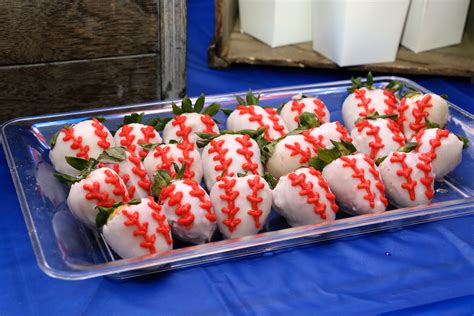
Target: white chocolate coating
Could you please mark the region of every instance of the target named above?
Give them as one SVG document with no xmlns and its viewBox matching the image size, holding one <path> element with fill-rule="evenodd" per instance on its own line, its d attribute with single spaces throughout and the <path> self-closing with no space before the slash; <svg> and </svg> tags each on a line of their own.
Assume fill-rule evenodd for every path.
<svg viewBox="0 0 474 316">
<path fill-rule="evenodd" d="M 67 204 L 72 213 L 80 220 L 91 228 L 96 228 L 96 218 L 98 211 L 95 209 L 99 202 L 95 199 L 87 199 L 86 197 L 89 192 L 84 189 L 84 185 L 88 184 L 92 186 L 95 182 L 99 184 L 100 193 L 105 195 L 115 203 L 122 200 L 122 196 L 114 193 L 115 188 L 113 184 L 106 183 L 106 172 L 107 170 L 118 177 L 118 176 L 114 170 L 107 168 L 100 168 L 93 171 L 84 179 L 72 185 L 67 200 Z M 120 185 L 123 189 L 125 193 L 123 194 L 128 198 L 128 194 L 125 185 L 121 179 L 119 179 Z"/>
<path fill-rule="evenodd" d="M 288 102 L 282 107 L 280 114 L 289 130 L 293 130 L 297 128 L 300 114 L 305 112 L 314 113 L 319 119 L 323 123 L 330 122 L 330 114 L 327 108 L 321 100 L 317 98 L 304 98 L 300 95 L 296 95 Z M 322 103 L 322 106 L 317 105 Z"/>
<path fill-rule="evenodd" d="M 432 159 L 433 171 L 436 176 L 436 179 L 440 179 L 456 168 L 461 162 L 462 158 L 463 142 L 457 138 L 455 134 L 435 128 L 431 129 L 426 129 L 420 132 L 411 141 L 417 141 L 419 145 L 415 151 L 422 153 L 431 153 L 430 158 Z M 438 139 L 441 144 L 434 146 L 432 145 Z M 446 135 L 447 136 L 437 136 L 438 133 Z"/>
<path fill-rule="evenodd" d="M 385 212 L 386 206 L 384 202 L 385 196 L 376 185 L 377 182 L 382 183 L 375 164 L 367 162 L 364 158 L 366 157 L 370 160 L 368 156 L 364 154 L 353 154 L 355 155 L 344 156 L 335 160 L 325 167 L 322 172 L 323 176 L 327 181 L 332 192 L 336 195 L 338 204 L 345 211 L 351 214 L 359 215 Z M 368 187 L 373 198 L 373 208 L 370 204 L 370 201 L 363 197 L 370 195 L 367 191 L 361 187 L 362 181 L 358 178 L 354 178 L 355 172 L 343 159 L 355 160 L 355 166 L 360 173 L 364 176 L 365 182 L 370 181 L 370 185 Z M 377 177 L 370 171 L 371 169 L 377 172 Z"/>
<path fill-rule="evenodd" d="M 243 146 L 238 140 L 239 139 L 248 138 L 244 135 L 233 135 L 225 134 L 216 138 L 204 147 L 202 154 L 202 162 L 205 182 L 208 189 L 210 190 L 216 181 L 218 181 L 223 172 L 220 168 L 223 162 L 219 158 L 219 154 L 215 150 L 215 145 L 222 143 L 222 151 L 224 154 L 226 161 L 230 161 L 227 171 L 227 176 L 237 176 L 238 173 L 245 173 L 244 165 L 248 163 L 248 162 L 245 156 L 238 152 L 242 152 Z M 251 145 L 248 149 L 251 153 L 251 162 L 257 166 L 257 172 L 259 175 L 263 175 L 264 170 L 260 159 L 261 157 L 259 146 L 255 140 L 249 138 L 248 140 Z"/>
<path fill-rule="evenodd" d="M 273 204 L 280 215 L 284 217 L 290 226 L 300 226 L 320 223 L 326 221 L 331 221 L 335 219 L 335 212 L 331 206 L 331 202 L 328 198 L 328 193 L 332 194 L 328 188 L 327 192 L 320 184 L 322 183 L 318 177 L 312 173 L 310 168 L 302 168 L 290 173 L 296 175 L 304 175 L 306 183 L 312 187 L 311 192 L 315 192 L 319 197 L 318 202 L 325 205 L 325 209 L 324 213 L 326 218 L 322 218 L 315 210 L 315 205 L 308 202 L 307 196 L 303 195 L 304 192 L 300 185 L 292 185 L 292 181 L 288 175 L 281 177 L 277 185 L 273 191 Z"/>
<path fill-rule="evenodd" d="M 95 134 L 96 130 L 93 125 L 94 121 L 92 120 L 87 120 L 78 123 L 72 126 L 75 137 L 82 140 L 81 144 L 85 147 L 88 146 L 88 154 L 90 158 L 97 158 L 103 151 L 109 147 L 115 147 L 115 142 L 113 137 L 106 127 L 99 123 L 103 127 L 103 131 L 107 133 L 106 141 L 110 145 L 106 148 L 99 146 L 98 142 L 100 142 L 101 138 Z M 78 175 L 79 171 L 70 166 L 66 161 L 64 157 L 71 156 L 76 157 L 79 152 L 79 149 L 72 149 L 71 146 L 74 142 L 72 138 L 66 141 L 63 139 L 67 136 L 62 129 L 58 135 L 56 143 L 54 147 L 49 154 L 50 159 L 57 171 L 63 173 L 70 175 Z M 79 158 L 85 158 L 84 156 Z"/>
<path fill-rule="evenodd" d="M 126 225 L 131 220 L 124 213 L 124 211 L 130 214 L 138 213 L 137 222 L 141 225 L 146 227 L 146 234 L 149 240 L 153 239 L 152 246 L 157 253 L 171 250 L 173 245 L 170 232 L 164 234 L 157 231 L 164 225 L 168 226 L 165 214 L 160 210 L 156 210 L 150 207 L 150 198 L 143 198 L 140 204 L 120 206 L 109 218 L 107 222 L 103 227 L 102 232 L 107 243 L 121 258 L 129 258 L 138 257 L 151 254 L 149 249 L 140 245 L 145 241 L 144 236 L 134 234 L 139 228 L 135 225 Z M 161 215 L 165 223 L 161 225 L 153 213 Z M 155 203 L 155 206 L 162 207 Z"/>
<path fill-rule="evenodd" d="M 255 234 L 262 229 L 271 210 L 272 202 L 272 191 L 267 183 L 261 176 L 251 175 L 250 176 L 230 178 L 216 182 L 212 188 L 210 196 L 217 219 L 217 224 L 220 231 L 226 238 L 242 237 Z M 224 212 L 229 210 L 230 204 L 226 199 L 235 194 L 237 196 L 232 202 L 238 210 L 234 217 L 234 223 L 241 221 L 233 227 L 232 223 L 225 224 L 229 219 L 229 214 Z M 251 199 L 261 200 L 257 204 L 258 209 L 263 213 L 258 218 L 258 226 L 253 216 L 248 213 L 253 211 Z M 226 194 L 226 180 L 231 184 L 236 183 L 230 186 Z M 255 195 L 253 192 L 252 187 L 255 187 Z M 230 227 L 234 230 L 231 232 Z"/>
<path fill-rule="evenodd" d="M 342 110 L 342 114 L 345 125 L 349 130 L 353 129 L 355 125 L 355 121 L 362 116 L 366 116 L 364 107 L 358 105 L 361 104 L 361 100 L 357 98 L 355 93 L 350 93 L 346 98 L 343 103 Z M 395 109 L 393 109 L 386 103 L 390 98 L 384 94 L 384 89 L 375 89 L 371 90 L 366 88 L 362 88 L 358 90 L 362 90 L 365 91 L 365 98 L 369 101 L 368 105 L 371 110 L 373 109 L 381 115 L 392 113 L 394 113 Z"/>
<path fill-rule="evenodd" d="M 155 175 L 157 170 L 162 169 L 167 171 L 172 175 L 176 174 L 172 163 L 176 163 L 181 168 L 184 162 L 186 149 L 185 144 L 163 144 L 151 150 L 143 161 L 144 167 L 148 174 L 149 178 L 153 181 Z M 199 183 L 201 182 L 203 175 L 201 156 L 197 149 L 196 150 L 195 145 L 190 145 L 194 148 L 188 152 L 189 156 L 187 166 L 187 170 L 189 170 L 192 179 Z M 192 160 L 191 164 L 188 162 Z"/>
<path fill-rule="evenodd" d="M 157 144 L 162 142 L 162 138 L 157 131 L 155 131 L 153 127 L 147 125 L 136 123 L 127 124 L 118 129 L 114 136 L 115 143 L 117 146 L 121 146 L 126 147 L 128 151 L 132 152 L 142 158 L 144 158 L 148 151 L 140 146 L 139 144 L 143 143 L 148 144 Z"/>
<path fill-rule="evenodd" d="M 191 128 L 191 132 L 188 137 L 189 138 L 189 142 L 194 143 L 201 139 L 194 133 L 199 132 L 208 133 L 206 130 L 206 124 L 202 121 L 205 120 L 205 115 L 197 113 L 184 113 L 178 116 L 181 117 L 185 117 L 185 123 L 186 127 Z M 174 141 L 181 142 L 184 138 L 176 134 L 180 132 L 180 126 L 177 122 L 176 117 L 175 117 L 165 125 L 163 132 L 163 139 L 164 143 L 170 143 L 171 140 L 176 140 Z M 219 133 L 219 129 L 216 123 L 212 121 L 212 129 L 215 135 Z M 208 115 L 207 118 L 212 120 Z"/>
</svg>

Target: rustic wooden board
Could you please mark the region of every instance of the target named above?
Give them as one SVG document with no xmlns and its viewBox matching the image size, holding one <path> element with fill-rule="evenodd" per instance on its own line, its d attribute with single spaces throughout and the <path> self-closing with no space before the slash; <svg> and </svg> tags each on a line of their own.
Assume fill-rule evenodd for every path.
<svg viewBox="0 0 474 316">
<path fill-rule="evenodd" d="M 156 99 L 160 97 L 160 78 L 158 70 L 157 56 L 153 53 L 145 56 L 124 58 L 105 59 L 88 61 L 53 63 L 46 66 L 42 65 L 35 65 L 20 67 L 13 66 L 0 68 L 0 122 L 20 116 L 25 116 L 68 111 L 147 101 Z"/>
<path fill-rule="evenodd" d="M 156 53 L 159 48 L 159 25 L 156 0 L 88 0 L 66 1 L 58 0 L 42 1 L 20 0 L 2 0 L 0 4 L 0 65 L 25 64 L 43 62 L 85 59 L 112 56 L 120 56 L 151 53 Z"/>
</svg>

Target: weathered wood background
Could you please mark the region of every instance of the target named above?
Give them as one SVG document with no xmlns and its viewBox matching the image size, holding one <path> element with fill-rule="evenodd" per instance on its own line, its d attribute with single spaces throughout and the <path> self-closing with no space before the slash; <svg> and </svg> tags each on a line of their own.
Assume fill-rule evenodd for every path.
<svg viewBox="0 0 474 316">
<path fill-rule="evenodd" d="M 2 0 L 0 4 L 0 122 L 14 117 L 131 103 L 182 96 L 185 92 L 186 12 L 186 0 L 78 0 L 72 1 L 50 0 Z"/>
</svg>

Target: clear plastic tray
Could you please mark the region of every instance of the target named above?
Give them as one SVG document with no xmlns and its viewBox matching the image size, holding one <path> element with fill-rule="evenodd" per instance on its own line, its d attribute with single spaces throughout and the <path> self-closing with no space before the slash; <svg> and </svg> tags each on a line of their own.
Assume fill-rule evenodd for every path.
<svg viewBox="0 0 474 316">
<path fill-rule="evenodd" d="M 329 240 L 407 226 L 431 221 L 474 214 L 474 185 L 472 180 L 474 165 L 474 151 L 473 146 L 463 152 L 463 163 L 442 181 L 436 183 L 436 194 L 432 204 L 419 207 L 391 210 L 381 214 L 350 217 L 340 214 L 338 220 L 332 223 L 291 228 L 273 211 L 263 231 L 258 235 L 221 241 L 219 235 L 212 243 L 196 246 L 176 242 L 177 249 L 154 256 L 129 259 L 117 259 L 105 244 L 100 235 L 86 228 L 73 218 L 66 205 L 67 189 L 54 178 L 48 155 L 49 150 L 48 139 L 64 124 L 78 121 L 91 117 L 101 115 L 108 119 L 107 126 L 112 130 L 121 122 L 124 115 L 133 112 L 144 112 L 146 117 L 157 115 L 171 116 L 170 101 L 158 102 L 16 119 L 2 125 L 3 144 L 28 230 L 40 268 L 50 276 L 63 279 L 83 279 L 106 275 L 116 278 L 124 278 L 223 260 Z M 349 80 L 330 83 L 289 87 L 259 91 L 262 105 L 278 106 L 281 102 L 289 100 L 293 94 L 302 93 L 318 96 L 328 105 L 332 120 L 341 120 L 341 105 L 347 94 L 346 89 L 350 84 Z M 474 132 L 473 115 L 450 103 L 448 129 L 469 139 L 474 145 Z M 235 94 L 206 97 L 206 105 L 216 101 L 226 107 L 235 107 Z M 409 80 L 395 77 L 379 77 L 375 79 L 376 85 L 385 84 L 394 79 L 399 80 L 409 87 L 425 92 L 430 91 Z M 217 117 L 223 122 L 224 117 Z"/>
</svg>

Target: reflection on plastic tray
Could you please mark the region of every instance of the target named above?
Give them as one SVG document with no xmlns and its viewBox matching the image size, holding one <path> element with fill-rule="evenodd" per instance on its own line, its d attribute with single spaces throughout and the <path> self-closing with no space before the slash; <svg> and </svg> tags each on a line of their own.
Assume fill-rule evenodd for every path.
<svg viewBox="0 0 474 316">
<path fill-rule="evenodd" d="M 47 140 L 66 123 L 77 122 L 90 117 L 102 115 L 108 119 L 107 126 L 112 130 L 122 122 L 123 116 L 132 112 L 144 112 L 146 119 L 156 115 L 171 116 L 171 101 L 160 102 L 17 119 L 4 124 L 2 128 L 3 144 L 30 236 L 39 265 L 50 276 L 65 279 L 84 279 L 104 275 L 120 278 L 124 278 L 249 255 L 279 249 L 422 223 L 447 218 L 474 215 L 474 185 L 472 179 L 474 167 L 474 147 L 464 150 L 462 164 L 442 181 L 435 184 L 436 194 L 432 204 L 419 207 L 390 210 L 382 214 L 348 217 L 341 213 L 336 222 L 293 228 L 289 228 L 285 221 L 273 211 L 261 234 L 224 241 L 217 232 L 212 243 L 196 246 L 176 241 L 177 249 L 156 255 L 123 260 L 115 257 L 99 235 L 86 228 L 73 217 L 66 206 L 67 189 L 54 178 L 48 156 L 49 148 Z M 262 94 L 261 104 L 276 107 L 299 92 L 320 97 L 326 104 L 331 113 L 331 120 L 342 120 L 340 109 L 350 81 L 255 91 Z M 448 129 L 467 138 L 474 144 L 474 130 L 473 115 L 450 103 Z M 235 107 L 235 94 L 206 97 L 206 104 L 217 102 L 228 108 Z M 430 91 L 407 79 L 392 77 L 379 77 L 375 79 L 376 85 L 383 85 L 394 79 L 400 80 L 407 86 L 426 93 Z M 218 120 L 225 121 L 222 113 Z"/>
</svg>

